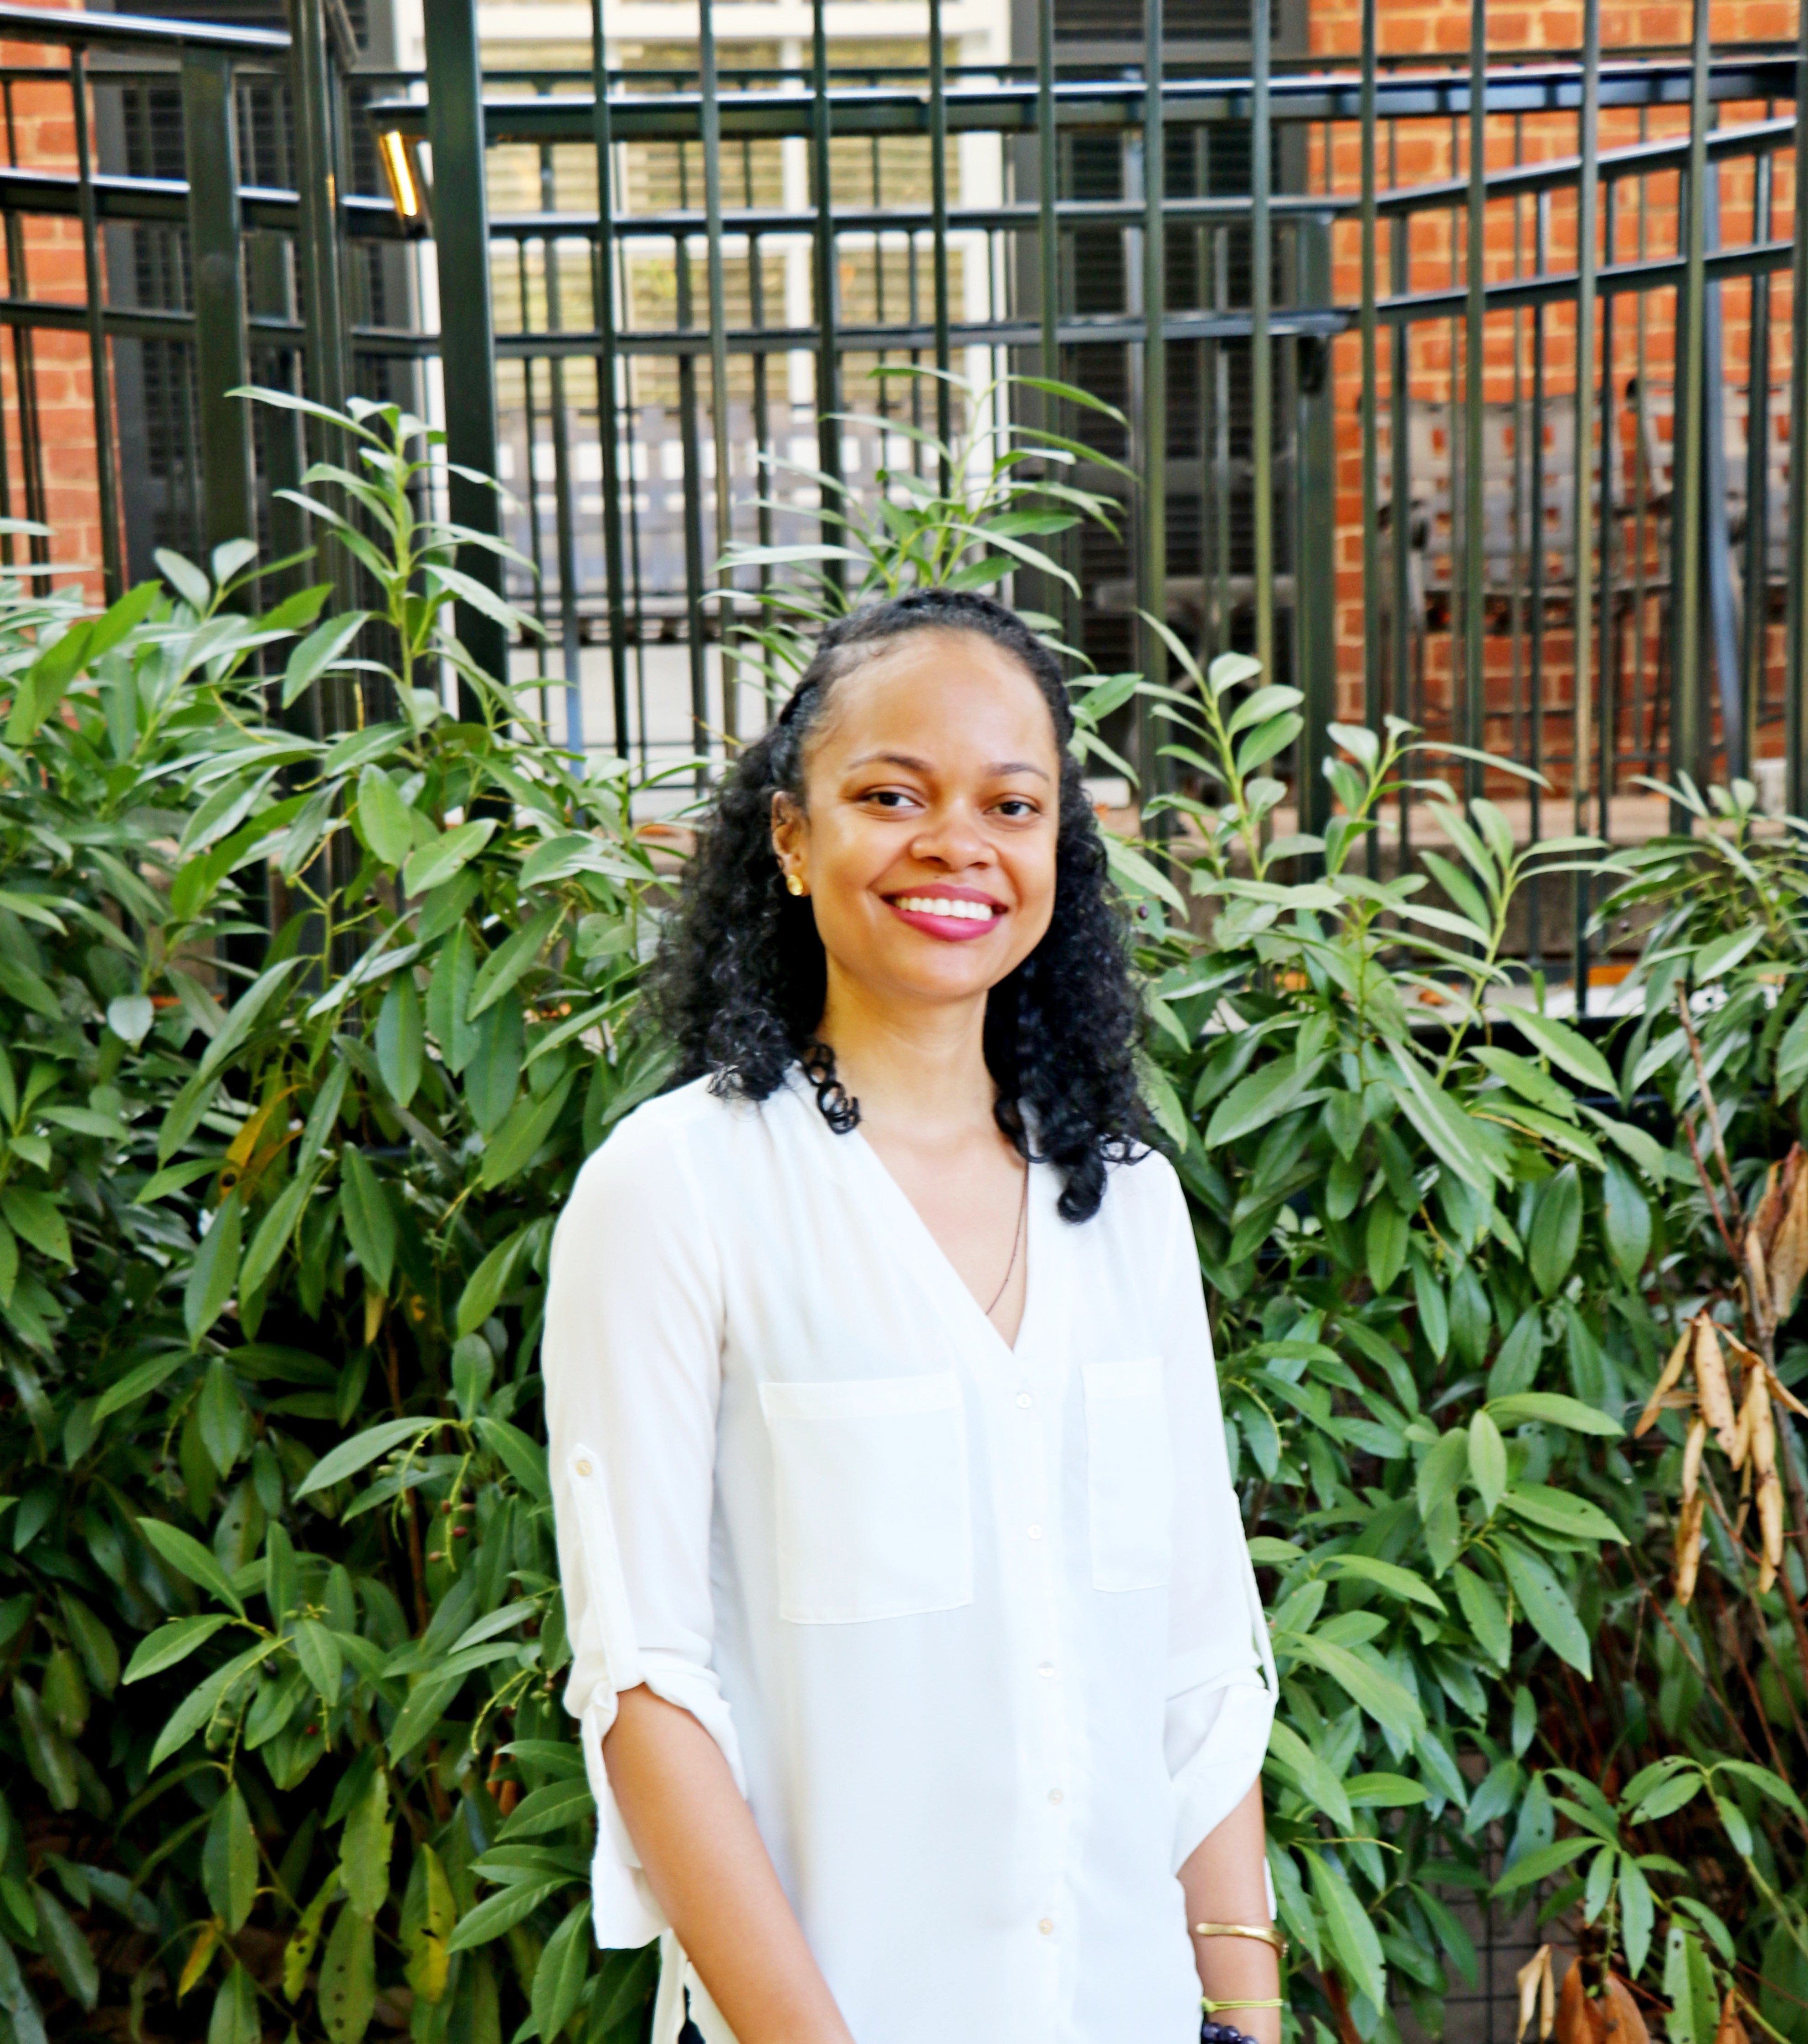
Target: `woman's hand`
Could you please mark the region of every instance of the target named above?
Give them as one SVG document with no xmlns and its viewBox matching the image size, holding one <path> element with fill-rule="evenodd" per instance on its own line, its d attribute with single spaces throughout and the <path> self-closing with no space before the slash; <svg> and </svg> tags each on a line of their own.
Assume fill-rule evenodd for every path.
<svg viewBox="0 0 1808 2044">
<path fill-rule="evenodd" d="M 1180 1870 L 1189 1928 L 1208 1923 L 1271 1928 L 1265 1878 L 1265 1835 L 1260 1780 L 1240 1803 L 1196 1848 Z M 1276 2001 L 1280 1994 L 1277 1950 L 1258 1938 L 1234 1935 L 1200 1935 L 1195 1929 L 1193 1941 L 1198 1974 L 1205 1998 L 1219 2004 Z M 1215 2019 L 1235 2028 L 1262 2044 L 1280 2044 L 1280 2008 L 1232 2005 Z"/>
<path fill-rule="evenodd" d="M 605 1762 L 616 1802 L 654 1895 L 739 2044 L 852 2044 L 851 2034 L 809 1950 L 720 1746 L 693 1716 L 640 1685 L 620 1694 L 616 1720 L 603 1742 Z"/>
</svg>

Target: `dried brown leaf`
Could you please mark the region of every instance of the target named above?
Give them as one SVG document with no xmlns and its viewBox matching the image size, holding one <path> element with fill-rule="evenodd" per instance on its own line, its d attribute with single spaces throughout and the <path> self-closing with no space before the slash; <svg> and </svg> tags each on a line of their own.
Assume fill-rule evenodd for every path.
<svg viewBox="0 0 1808 2044">
<path fill-rule="evenodd" d="M 1519 2043 L 1538 2014 L 1542 2003 L 1548 2011 L 1540 2031 L 1541 2042 L 1550 2035 L 1551 2019 L 1548 2011 L 1553 1996 L 1550 1946 L 1547 1944 L 1541 1946 L 1516 1973 L 1519 2000 L 1519 2013 L 1515 2044 Z"/>
<path fill-rule="evenodd" d="M 1664 1408 L 1667 1396 L 1679 1383 L 1687 1361 L 1693 1336 L 1693 1325 L 1686 1326 L 1672 1349 L 1648 1402 L 1633 1431 L 1635 1437 L 1642 1436 L 1655 1423 L 1660 1411 Z"/>
<path fill-rule="evenodd" d="M 1767 1259 L 1770 1279 L 1770 1302 L 1774 1324 L 1780 1326 L 1792 1312 L 1805 1276 L 1808 1276 L 1808 1171 L 1798 1168 L 1798 1146 L 1791 1152 L 1793 1184 L 1785 1217 L 1769 1247 Z"/>
<path fill-rule="evenodd" d="M 1718 1330 L 1711 1319 L 1705 1312 L 1697 1316 L 1694 1324 L 1693 1364 L 1702 1410 L 1723 1450 L 1732 1454 L 1737 1426 L 1737 1417 Z"/>
<path fill-rule="evenodd" d="M 1701 1465 L 1708 1430 L 1706 1420 L 1698 1414 L 1690 1425 L 1685 1444 L 1682 1468 L 1682 1502 L 1686 1506 L 1694 1502 L 1698 1494 Z"/>
<path fill-rule="evenodd" d="M 1678 1603 L 1686 1608 L 1693 1598 L 1702 1543 L 1702 1529 L 1706 1498 L 1699 1494 L 1683 1507 L 1679 1518 L 1676 1549 L 1676 1585 Z"/>
<path fill-rule="evenodd" d="M 1737 1994 L 1730 1989 L 1725 1996 L 1715 2034 L 1714 2044 L 1749 2044 L 1749 2033 L 1741 2018 Z"/>
<path fill-rule="evenodd" d="M 1808 1408 L 1783 1384 L 1774 1371 L 1767 1369 L 1766 1374 L 1769 1389 L 1773 1404 L 1779 1404 L 1802 1417 L 1808 1418 Z"/>
</svg>

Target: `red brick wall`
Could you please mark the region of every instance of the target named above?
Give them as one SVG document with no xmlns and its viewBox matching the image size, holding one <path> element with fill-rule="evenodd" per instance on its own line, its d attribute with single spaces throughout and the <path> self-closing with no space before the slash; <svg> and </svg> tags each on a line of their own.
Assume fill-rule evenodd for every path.
<svg viewBox="0 0 1808 2044">
<path fill-rule="evenodd" d="M 85 332 L 37 328 L 27 341 L 41 448 L 44 519 L 55 532 L 50 553 L 59 568 L 76 571 L 90 600 L 101 598 L 102 545 L 90 348 Z M 79 226 L 73 221 L 37 217 L 22 223 L 23 277 L 13 275 L 4 248 L 0 246 L 0 269 L 7 295 L 81 305 L 86 300 L 83 256 Z M 73 173 L 78 162 L 71 90 L 63 79 L 15 83 L 12 88 L 12 162 L 30 169 Z M 6 475 L 11 515 L 25 517 L 27 502 L 21 414 L 20 354 L 13 329 L 0 329 L 0 405 L 4 411 Z M 34 69 L 65 65 L 68 52 L 40 44 L 0 43 L 0 65 Z"/>
<path fill-rule="evenodd" d="M 1338 559 L 1339 685 L 1344 715 L 1360 717 L 1362 693 L 1361 340 L 1353 330 L 1334 343 L 1338 448 Z M 1390 0 L 1380 11 L 1380 49 L 1439 67 L 1467 58 L 1470 25 L 1467 0 Z M 1489 49 L 1495 55 L 1575 51 L 1582 34 L 1582 8 L 1562 0 L 1528 0 L 1489 10 Z M 1467 116 L 1454 136 L 1449 120 L 1399 122 L 1394 136 L 1393 178 L 1406 185 L 1466 175 Z M 1558 115 L 1490 121 L 1487 160 L 1493 167 L 1576 154 L 1580 146 L 1575 115 Z M 1691 29 L 1688 5 L 1608 2 L 1603 10 L 1603 56 L 1634 45 L 1685 45 Z M 1454 282 L 1465 282 L 1460 217 L 1441 213 L 1417 217 L 1411 231 L 1411 289 L 1439 290 Z M 1547 612 L 1545 698 L 1548 745 L 1567 751 L 1574 697 L 1573 648 L 1567 604 Z M 1409 363 L 1413 398 L 1419 402 L 1461 402 L 1464 381 L 1447 321 L 1413 328 Z M 1487 322 L 1484 393 L 1491 405 L 1512 400 L 1517 348 L 1526 399 L 1530 392 L 1530 314 L 1492 313 Z M 1710 25 L 1715 43 L 1787 40 L 1795 34 L 1795 10 L 1780 0 L 1714 0 Z M 1637 420 L 1623 401 L 1639 360 L 1633 298 L 1618 298 L 1612 368 L 1623 486 L 1630 500 Z M 1360 133 L 1353 123 L 1311 136 L 1311 188 L 1353 194 L 1361 191 Z M 1499 628 L 1487 637 L 1488 750 L 1511 751 L 1514 737 L 1511 638 Z M 1313 0 L 1311 49 L 1321 61 L 1355 66 L 1360 47 L 1360 0 Z M 1672 376 L 1676 293 L 1644 294 L 1645 377 L 1667 409 Z M 1687 107 L 1637 111 L 1609 109 L 1600 121 L 1603 151 L 1687 133 Z M 1751 238 L 1756 173 L 1749 157 L 1721 167 L 1721 239 L 1729 248 Z M 1645 179 L 1644 234 L 1647 255 L 1662 258 L 1676 251 L 1679 177 L 1673 173 Z M 1749 360 L 1751 286 L 1734 281 L 1722 287 L 1725 380 L 1744 390 Z M 1572 396 L 1576 385 L 1574 309 L 1557 305 L 1545 313 L 1546 389 L 1552 396 Z M 1660 611 L 1653 601 L 1641 621 L 1628 618 L 1619 650 L 1622 747 L 1629 743 L 1633 633 L 1643 630 L 1646 691 L 1655 690 Z M 1452 725 L 1451 637 L 1435 623 L 1426 647 L 1426 721 L 1434 728 Z M 1333 229 L 1335 297 L 1348 305 L 1361 298 L 1361 228 L 1353 216 Z M 1787 390 L 1791 292 L 1786 271 L 1772 277 L 1771 388 Z M 1514 275 L 1514 206 L 1507 201 L 1490 206 L 1484 262 L 1491 279 Z M 1573 190 L 1550 201 L 1549 267 L 1572 271 L 1577 265 L 1576 206 Z M 1777 158 L 1769 238 L 1785 240 L 1792 231 L 1795 175 L 1791 157 Z M 1630 260 L 1637 252 L 1638 186 L 1622 184 L 1616 259 Z M 1768 632 L 1768 694 L 1780 701 L 1781 630 Z M 1380 226 L 1378 289 L 1390 291 L 1391 229 Z M 1533 206 L 1521 202 L 1522 272 L 1531 268 Z M 1722 126 L 1765 117 L 1762 105 L 1719 108 Z M 1384 408 L 1392 373 L 1392 334 L 1383 326 L 1379 348 Z M 1384 189 L 1390 181 L 1387 124 L 1382 125 L 1378 177 Z M 1629 523 L 1618 540 L 1630 578 L 1636 538 Z M 1780 751 L 1780 726 L 1760 728 L 1760 751 Z M 1655 528 L 1645 534 L 1645 557 L 1656 571 Z M 1560 786 L 1569 784 L 1567 763 L 1549 767 Z M 1667 463 L 1668 419 L 1656 424 Z M 1496 627 L 1506 624 L 1504 600 L 1493 606 Z"/>
</svg>

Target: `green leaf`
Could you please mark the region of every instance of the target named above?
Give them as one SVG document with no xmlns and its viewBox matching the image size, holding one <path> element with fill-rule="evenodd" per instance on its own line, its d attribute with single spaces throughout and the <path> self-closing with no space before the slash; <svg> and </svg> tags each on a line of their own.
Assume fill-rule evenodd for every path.
<svg viewBox="0 0 1808 2044">
<path fill-rule="evenodd" d="M 75 1261 L 66 1221 L 54 1198 L 48 1193 L 13 1185 L 0 1195 L 0 1211 L 14 1233 L 41 1253 L 66 1265 L 73 1266 Z"/>
<path fill-rule="evenodd" d="M 1563 1870 L 1585 1853 L 1597 1849 L 1599 1841 L 1590 1834 L 1568 1837 L 1532 1850 L 1514 1863 L 1495 1885 L 1492 1893 L 1499 1897 L 1541 1881 Z"/>
<path fill-rule="evenodd" d="M 294 1177 L 282 1189 L 260 1222 L 243 1261 L 239 1280 L 241 1293 L 248 1298 L 259 1291 L 278 1262 L 313 1193 L 316 1179 L 310 1170 Z"/>
<path fill-rule="evenodd" d="M 232 1297 L 239 1275 L 242 1220 L 242 1195 L 236 1187 L 221 1204 L 195 1254 L 184 1292 L 183 1320 L 190 1343 L 197 1347 Z"/>
<path fill-rule="evenodd" d="M 1508 1508 L 1530 1523 L 1578 1539 L 1610 1541 L 1624 1545 L 1627 1538 L 1606 1512 L 1591 1501 L 1563 1491 L 1538 1484 L 1526 1482 L 1506 1491 L 1503 1501 Z"/>
<path fill-rule="evenodd" d="M 1583 1034 L 1572 1026 L 1534 1009 L 1514 1009 L 1511 1021 L 1554 1064 L 1583 1082 L 1617 1099 L 1618 1089 L 1606 1061 Z"/>
<path fill-rule="evenodd" d="M 489 1190 L 507 1183 L 524 1169 L 553 1130 L 571 1092 L 575 1080 L 569 1076 L 544 1096 L 536 1100 L 531 1093 L 518 1101 L 497 1131 L 484 1155 L 478 1176 L 479 1186 Z"/>
<path fill-rule="evenodd" d="M 1363 1907 L 1342 1871 L 1319 1852 L 1306 1853 L 1313 1892 L 1330 1942 L 1351 1984 L 1378 2011 L 1386 2008 L 1386 1968 L 1380 1941 L 1368 1911 Z"/>
<path fill-rule="evenodd" d="M 404 1440 L 427 1435 L 437 1423 L 430 1418 L 404 1418 L 384 1420 L 341 1443 L 317 1462 L 294 1493 L 297 1500 L 330 1486 L 353 1474 L 374 1460 L 392 1451 Z"/>
<path fill-rule="evenodd" d="M 1568 1594 L 1554 1572 L 1541 1558 L 1512 1539 L 1502 1539 L 1497 1550 L 1513 1594 L 1536 1631 L 1560 1658 L 1588 1677 L 1591 1673 L 1590 1642 Z"/>
<path fill-rule="evenodd" d="M 221 1614 L 207 1614 L 168 1621 L 140 1639 L 121 1679 L 127 1685 L 163 1671 L 181 1662 L 232 1620 Z"/>
<path fill-rule="evenodd" d="M 1410 1746 L 1425 1728 L 1424 1714 L 1418 1700 L 1397 1679 L 1350 1648 L 1309 1635 L 1288 1631 L 1276 1639 L 1277 1649 L 1284 1642 L 1285 1651 L 1322 1669 L 1391 1736 Z"/>
<path fill-rule="evenodd" d="M 532 2013 L 541 2039 L 552 2044 L 576 2010 L 587 1977 L 589 1955 L 592 1943 L 591 1904 L 588 1898 L 575 1905 L 547 1942 L 534 1976 L 531 1999 Z"/>
<path fill-rule="evenodd" d="M 476 1431 L 490 1451 L 503 1463 L 523 1489 L 543 1504 L 550 1500 L 551 1495 L 544 1448 L 508 1421 L 481 1416 L 475 1423 Z"/>
<path fill-rule="evenodd" d="M 390 1786 L 387 1774 L 380 1765 L 372 1771 L 369 1785 L 344 1822 L 339 1865 L 340 1880 L 347 1897 L 348 1911 L 372 1920 L 389 1896 L 393 1824 L 389 1812 Z"/>
<path fill-rule="evenodd" d="M 1499 1506 L 1507 1484 L 1507 1456 L 1505 1445 L 1495 1420 L 1484 1407 L 1472 1415 L 1468 1430 L 1468 1469 L 1481 1498 L 1486 1518 L 1491 1519 Z"/>
<path fill-rule="evenodd" d="M 387 1750 L 391 1765 L 397 1765 L 434 1731 L 469 1670 L 461 1669 L 434 1670 L 424 1675 L 413 1686 L 390 1733 Z"/>
<path fill-rule="evenodd" d="M 315 1619 L 299 1619 L 294 1629 L 293 1644 L 297 1662 L 323 1702 L 330 1708 L 338 1702 L 342 1683 L 344 1665 L 340 1649 L 331 1629 Z"/>
<path fill-rule="evenodd" d="M 172 1714 L 153 1747 L 148 1765 L 152 1772 L 206 1725 L 222 1699 L 232 1685 L 275 1650 L 278 1642 L 273 1638 L 259 1642 L 214 1672 L 183 1700 Z"/>
<path fill-rule="evenodd" d="M 42 1884 L 33 1884 L 32 1893 L 37 1912 L 39 1935 L 64 1987 L 86 2009 L 92 2010 L 99 2000 L 100 1972 L 88 1938 L 54 1896 Z"/>
<path fill-rule="evenodd" d="M 299 1998 L 303 1991 L 328 1908 L 338 1891 L 340 1877 L 336 1865 L 329 1871 L 323 1884 L 299 1919 L 285 1949 L 282 1977 L 283 1992 L 291 2004 Z"/>
<path fill-rule="evenodd" d="M 388 867 L 400 867 L 414 848 L 414 813 L 384 769 L 373 762 L 361 770 L 358 783 L 357 816 L 366 842 L 375 855 Z"/>
<path fill-rule="evenodd" d="M 1238 1082 L 1215 1109 L 1205 1133 L 1204 1142 L 1208 1151 L 1223 1147 L 1270 1124 L 1290 1110 L 1311 1085 L 1326 1061 L 1321 1055 L 1299 1066 L 1284 1058 L 1271 1061 Z"/>
<path fill-rule="evenodd" d="M 596 1808 L 586 1777 L 581 1773 L 570 1779 L 552 1782 L 529 1792 L 506 1820 L 497 1836 L 501 1842 L 538 1837 L 589 1819 Z"/>
<path fill-rule="evenodd" d="M 367 1289 L 386 1296 L 393 1274 L 397 1237 L 396 1218 L 386 1189 L 358 1146 L 347 1143 L 340 1151 L 340 1209 L 347 1239 L 363 1273 Z"/>
<path fill-rule="evenodd" d="M 1573 1264 L 1581 1238 L 1582 1198 L 1577 1167 L 1572 1163 L 1564 1166 L 1541 1187 L 1527 1244 L 1529 1269 L 1541 1293 L 1549 1297 L 1557 1291 Z"/>
<path fill-rule="evenodd" d="M 1503 1669 L 1507 1665 L 1511 1654 L 1511 1627 L 1505 1607 L 1491 1585 L 1469 1567 L 1458 1562 L 1449 1570 L 1461 1610 L 1478 1644 L 1491 1660 Z"/>
<path fill-rule="evenodd" d="M 460 1339 L 475 1334 L 493 1313 L 507 1288 L 514 1261 L 526 1242 L 528 1229 L 524 1226 L 487 1253 L 473 1273 L 462 1292 L 456 1312 L 455 1331 Z"/>
<path fill-rule="evenodd" d="M 1367 1773 L 1353 1777 L 1346 1784 L 1351 1804 L 1357 1808 L 1392 1808 L 1415 1807 L 1430 1800 L 1430 1792 L 1422 1782 L 1396 1773 L 1383 1772 Z"/>
<path fill-rule="evenodd" d="M 228 1786 L 215 1805 L 207 1830 L 202 1855 L 202 1881 L 209 1903 L 229 1932 L 236 1934 L 248 1918 L 255 1896 L 259 1861 L 256 1842 L 244 1796 L 236 1783 Z"/>
<path fill-rule="evenodd" d="M 359 610 L 328 620 L 303 639 L 292 651 L 286 667 L 281 700 L 285 710 L 345 655 L 370 614 Z"/>
<path fill-rule="evenodd" d="M 482 817 L 453 828 L 430 844 L 412 852 L 403 866 L 402 882 L 405 893 L 413 897 L 424 894 L 449 881 L 485 847 L 497 827 L 494 817 Z"/>
<path fill-rule="evenodd" d="M 1267 1761 L 1293 1780 L 1315 1806 L 1341 1827 L 1347 1831 L 1354 1825 L 1351 1806 L 1343 1784 L 1326 1761 L 1282 1718 L 1277 1717 L 1272 1727 Z"/>
<path fill-rule="evenodd" d="M 1616 1158 L 1606 1158 L 1603 1189 L 1606 1238 L 1615 1264 L 1627 1285 L 1635 1285 L 1649 1255 L 1653 1235 L 1650 1209 L 1636 1179 Z"/>
<path fill-rule="evenodd" d="M 562 905 L 554 904 L 541 910 L 529 924 L 511 936 L 486 959 L 475 977 L 467 1012 L 473 1022 L 532 967 L 561 924 L 565 912 Z"/>
<path fill-rule="evenodd" d="M 317 1995 L 321 2018 L 331 2044 L 361 2044 L 374 2012 L 376 1992 L 373 1923 L 370 1919 L 347 1907 L 339 1912 L 322 1961 Z"/>
<path fill-rule="evenodd" d="M 235 1961 L 217 1990 L 210 2018 L 207 2044 L 262 2044 L 262 2029 L 259 2020 L 255 1983 L 243 1963 Z"/>
<path fill-rule="evenodd" d="M 58 1727 L 44 1710 L 37 1692 L 22 1680 L 15 1680 L 12 1689 L 14 1714 L 31 1771 L 46 1791 L 53 1808 L 61 1812 L 75 1808 L 79 1792 L 74 1754 Z"/>
<path fill-rule="evenodd" d="M 398 1106 L 408 1108 L 420 1084 L 424 1067 L 424 1031 L 421 1004 L 411 972 L 405 970 L 393 975 L 379 1012 L 375 1037 L 378 1065 L 386 1088 Z"/>
<path fill-rule="evenodd" d="M 476 1052 L 479 1039 L 478 1028 L 467 1019 L 466 1012 L 477 969 L 474 943 L 468 924 L 461 921 L 440 951 L 430 978 L 427 1002 L 427 1025 L 440 1051 L 447 1070 L 455 1077 L 463 1073 Z"/>
<path fill-rule="evenodd" d="M 188 1360 L 187 1352 L 178 1347 L 152 1357 L 133 1367 L 108 1388 L 96 1402 L 92 1417 L 97 1427 L 102 1420 L 157 1389 Z"/>
<path fill-rule="evenodd" d="M 163 1562 L 186 1578 L 212 1593 L 242 1619 L 245 1608 L 229 1577 L 210 1549 L 181 1529 L 146 1514 L 136 1520 L 137 1530 Z"/>
<path fill-rule="evenodd" d="M 448 1950 L 454 1953 L 486 1943 L 520 1923 L 566 1883 L 562 1880 L 512 1885 L 480 1903 L 461 1919 L 447 1942 Z"/>
<path fill-rule="evenodd" d="M 1378 1298 L 1389 1294 L 1407 1259 L 1409 1230 L 1408 1218 L 1388 1195 L 1380 1193 L 1371 1204 L 1365 1238 L 1366 1266 L 1370 1281 Z"/>
<path fill-rule="evenodd" d="M 1488 1409 L 1499 1424 L 1505 1426 L 1528 1422 L 1556 1424 L 1578 1432 L 1616 1439 L 1624 1432 L 1619 1424 L 1606 1415 L 1575 1398 L 1563 1394 L 1526 1392 L 1490 1400 Z"/>
<path fill-rule="evenodd" d="M 1354 1577 L 1372 1583 L 1400 1598 L 1441 1614 L 1447 1609 L 1442 1600 L 1422 1578 L 1407 1568 L 1365 1554 L 1345 1552 L 1327 1557 L 1322 1565 L 1324 1574 L 1333 1578 Z"/>
</svg>

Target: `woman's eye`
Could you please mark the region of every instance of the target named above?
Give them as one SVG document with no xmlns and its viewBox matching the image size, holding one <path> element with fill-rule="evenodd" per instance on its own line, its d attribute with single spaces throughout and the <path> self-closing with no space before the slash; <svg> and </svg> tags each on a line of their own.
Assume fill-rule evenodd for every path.
<svg viewBox="0 0 1808 2044">
<path fill-rule="evenodd" d="M 1026 797 L 1012 797 L 1004 798 L 996 806 L 1000 813 L 1014 819 L 1033 816 L 1038 813 L 1035 804 Z"/>
<path fill-rule="evenodd" d="M 873 804 L 887 809 L 899 809 L 907 805 L 912 798 L 904 791 L 895 789 L 882 789 L 869 791 L 865 799 Z"/>
</svg>

